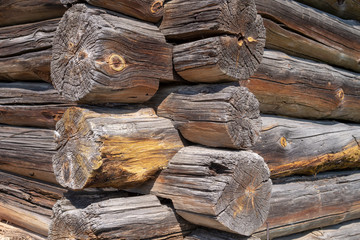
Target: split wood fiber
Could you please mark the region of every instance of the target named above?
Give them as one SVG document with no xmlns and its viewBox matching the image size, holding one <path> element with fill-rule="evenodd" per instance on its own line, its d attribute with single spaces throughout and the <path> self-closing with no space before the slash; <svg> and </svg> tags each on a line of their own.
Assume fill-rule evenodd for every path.
<svg viewBox="0 0 360 240">
<path fill-rule="evenodd" d="M 260 238 L 254 237 L 246 237 L 226 232 L 214 230 L 215 229 L 207 229 L 199 228 L 194 231 L 189 235 L 185 237 L 185 240 L 260 240 Z"/>
<path fill-rule="evenodd" d="M 259 107 L 259 103 L 255 97 L 247 88 L 241 87 L 237 84 L 202 84 L 193 86 L 184 86 L 164 87 L 155 95 L 151 102 L 157 102 L 157 114 L 162 117 L 168 118 L 172 120 L 174 125 L 181 133 L 184 138 L 192 142 L 212 147 L 222 147 L 240 149 L 249 148 L 257 141 L 261 127 L 261 121 Z"/>
<path fill-rule="evenodd" d="M 155 196 L 151 195 L 128 197 L 117 196 L 113 194 L 109 198 L 109 194 L 101 195 L 96 198 L 92 196 L 92 201 L 83 198 L 79 193 L 72 197 L 68 197 L 57 202 L 53 209 L 54 214 L 49 233 L 49 240 L 53 240 L 73 238 L 78 239 L 178 239 L 183 239 L 184 234 L 188 233 L 191 228 L 184 220 L 180 219 L 170 207 L 161 204 L 159 200 Z"/>
<path fill-rule="evenodd" d="M 251 150 L 262 156 L 268 165 L 271 172 L 271 178 L 277 178 L 291 175 L 300 174 L 315 175 L 320 172 L 338 169 L 360 168 L 360 125 L 340 123 L 333 121 L 314 121 L 299 119 L 292 119 L 268 115 L 262 115 L 263 127 L 260 140 Z"/>
<path fill-rule="evenodd" d="M 11 25 L 21 24 L 40 21 L 48 19 L 56 18 L 62 16 L 66 10 L 61 4 L 59 0 L 2 0 L 0 7 L 0 27 Z"/>
<path fill-rule="evenodd" d="M 48 230 L 50 223 L 50 218 L 52 214 L 52 208 L 56 201 L 61 198 L 65 190 L 54 185 L 48 184 L 28 178 L 21 177 L 0 171 L 0 218 L 16 225 L 44 236 L 48 236 Z"/>
<path fill-rule="evenodd" d="M 37 240 L 45 240 L 48 239 L 44 236 L 39 235 L 22 228 L 16 227 L 18 226 L 11 225 L 7 223 L 0 222 L 0 236 L 7 236 L 4 239 L 8 238 L 8 240 L 15 239 Z"/>
<path fill-rule="evenodd" d="M 72 189 L 82 189 L 88 187 L 103 187 L 130 188 L 141 184 L 166 167 L 168 162 L 177 151 L 183 147 L 177 131 L 168 119 L 157 117 L 154 111 L 149 108 L 134 108 L 112 109 L 100 108 L 91 110 L 77 107 L 72 107 L 67 110 L 56 126 L 56 141 L 58 150 L 53 159 L 53 167 L 58 182 L 63 186 Z"/>
<path fill-rule="evenodd" d="M 245 151 L 236 151 L 220 150 L 201 147 L 185 147 L 178 152 L 171 160 L 167 168 L 161 172 L 154 185 L 151 192 L 161 197 L 171 199 L 178 214 L 188 221 L 195 224 L 220 230 L 249 236 L 265 222 L 269 208 L 271 189 L 270 173 L 268 168 L 262 158 L 258 155 L 254 153 Z"/>
<path fill-rule="evenodd" d="M 310 39 L 315 40 L 314 43 L 320 43 L 327 47 L 328 56 L 322 56 L 320 60 L 334 64 L 333 61 L 337 61 L 337 65 L 360 73 L 360 66 L 359 62 L 360 56 L 360 28 L 354 27 L 352 23 L 347 23 L 338 18 L 323 12 L 318 11 L 308 6 L 296 2 L 292 0 L 272 0 L 256 0 L 256 6 L 259 13 L 266 18 L 282 25 L 284 27 L 276 26 L 270 27 L 269 32 L 269 36 L 275 35 L 271 33 L 278 31 L 277 35 L 282 36 L 284 31 L 289 31 L 287 39 L 272 38 L 274 37 L 267 38 L 267 47 L 283 51 L 290 47 L 289 54 L 295 54 L 304 57 L 303 51 L 310 55 L 312 51 L 307 51 L 308 47 L 311 47 L 311 43 L 301 44 L 297 42 L 297 38 Z M 312 58 L 316 59 L 320 56 L 318 51 L 313 51 Z M 325 58 L 330 58 L 330 61 L 326 61 Z M 293 32 L 298 34 L 291 36 Z M 338 52 L 335 56 L 333 52 Z M 296 50 L 293 46 L 297 45 Z M 316 49 L 315 45 L 312 49 Z M 301 37 L 302 34 L 305 38 Z"/>
<path fill-rule="evenodd" d="M 274 181 L 270 206 L 270 211 L 266 221 L 269 225 L 270 233 L 270 239 L 312 229 L 320 228 L 359 218 L 360 216 L 360 171 L 343 171 L 341 172 L 331 172 L 321 173 L 315 176 L 309 177 L 297 177 L 285 178 Z M 266 240 L 266 224 L 261 229 L 260 233 L 254 234 Z"/>
<path fill-rule="evenodd" d="M 161 20 L 163 13 L 163 8 L 164 0 L 124 0 L 120 1 L 114 0 L 85 0 L 88 4 L 111 10 L 127 15 L 146 21 L 153 22 L 155 23 Z M 74 0 L 60 0 L 61 4 L 68 5 L 84 1 Z"/>
<path fill-rule="evenodd" d="M 6 80 L 7 81 L 29 81 L 42 80 L 47 82 L 51 82 L 50 75 L 51 50 L 53 38 L 60 18 L 38 22 L 6 27 L 0 28 L 0 81 Z"/>
<path fill-rule="evenodd" d="M 54 87 L 65 97 L 70 100 L 94 103 L 120 102 L 127 103 L 144 102 L 150 99 L 157 91 L 160 80 L 173 80 L 172 59 L 172 46 L 165 42 L 165 38 L 155 25 L 135 20 L 126 16 L 84 4 L 76 4 L 67 11 L 61 20 L 53 42 L 53 52 L 51 66 L 51 76 Z"/>
<path fill-rule="evenodd" d="M 241 85 L 248 87 L 251 92 L 256 96 L 260 103 L 260 111 L 263 113 L 283 115 L 301 118 L 324 119 L 336 119 L 349 121 L 360 122 L 360 74 L 333 67 L 328 65 L 299 58 L 293 57 L 281 52 L 270 50 L 265 51 L 262 63 L 255 75 L 248 81 L 242 81 Z"/>
<path fill-rule="evenodd" d="M 25 127 L 19 127 L 4 125 L 0 125 L 0 169 L 6 171 L 49 182 L 56 183 L 56 182 L 52 167 L 52 158 L 56 151 L 56 145 L 53 140 L 54 136 L 54 130 Z"/>
</svg>

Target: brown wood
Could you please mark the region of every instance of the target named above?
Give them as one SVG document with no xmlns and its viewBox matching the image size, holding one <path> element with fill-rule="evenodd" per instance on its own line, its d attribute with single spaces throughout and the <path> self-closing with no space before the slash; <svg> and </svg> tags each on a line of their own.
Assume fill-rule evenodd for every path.
<svg viewBox="0 0 360 240">
<path fill-rule="evenodd" d="M 55 154 L 56 146 L 53 139 L 54 132 L 53 130 L 34 128 L 17 127 L 2 125 L 0 125 L 0 169 L 3 170 L 37 179 L 44 180 L 44 181 L 56 183 L 52 168 L 52 156 Z"/>
<path fill-rule="evenodd" d="M 185 240 L 260 240 L 260 238 L 254 237 L 246 237 L 235 234 L 228 233 L 228 232 L 219 231 L 212 229 L 205 229 L 199 228 L 192 232 L 189 236 L 185 237 Z"/>
<path fill-rule="evenodd" d="M 171 199 L 178 214 L 188 221 L 198 225 L 249 236 L 259 227 L 265 222 L 269 207 L 271 188 L 270 172 L 262 158 L 258 155 L 254 153 L 245 151 L 231 151 L 221 150 L 199 147 L 185 147 L 178 152 L 172 159 L 166 169 L 161 172 L 154 185 L 151 192 L 161 197 L 167 198 Z"/>
<path fill-rule="evenodd" d="M 160 79 L 173 80 L 172 59 L 172 46 L 166 43 L 165 39 L 156 26 L 129 18 L 122 15 L 107 11 L 84 4 L 76 4 L 67 11 L 60 22 L 53 44 L 53 55 L 51 65 L 51 74 L 53 85 L 62 95 L 71 100 L 95 103 L 120 102 L 144 102 L 151 98 L 157 91 Z"/>
<path fill-rule="evenodd" d="M 154 196 L 150 195 L 131 197 L 122 197 L 120 193 L 120 196 L 116 196 L 108 197 L 108 195 L 102 196 L 91 202 L 78 196 L 77 199 L 69 198 L 58 201 L 54 207 L 54 218 L 51 225 L 49 233 L 49 240 L 66 239 L 70 238 L 83 239 L 179 239 L 183 239 L 183 235 L 191 229 L 185 221 L 176 216 L 173 210 L 169 207 L 161 204 L 159 200 Z"/>
<path fill-rule="evenodd" d="M 240 149 L 251 147 L 257 141 L 261 127 L 261 122 L 259 108 L 259 103 L 255 97 L 247 88 L 241 87 L 237 84 L 211 84 L 203 85 L 189 86 L 163 87 L 150 102 L 159 102 L 157 109 L 157 114 L 162 117 L 168 118 L 172 120 L 174 125 L 181 133 L 184 138 L 192 142 L 213 147 L 222 147 Z"/>
<path fill-rule="evenodd" d="M 308 174 L 312 175 L 324 171 L 337 169 L 356 168 L 360 167 L 360 126 L 358 125 L 341 123 L 333 121 L 314 121 L 298 119 L 292 119 L 267 115 L 262 115 L 263 127 L 261 134 L 261 140 L 251 149 L 263 157 L 270 169 L 272 178 L 277 178 L 297 174 Z"/>
<path fill-rule="evenodd" d="M 0 222 L 0 237 L 3 237 L 4 240 L 8 239 L 9 240 L 14 239 L 18 239 L 23 240 L 21 239 L 32 240 L 44 240 L 48 239 L 44 236 L 42 236 L 26 230 L 13 225 L 11 225 L 7 223 Z"/>
<path fill-rule="evenodd" d="M 315 176 L 309 177 L 296 177 L 280 179 L 274 182 L 272 193 L 270 210 L 267 221 L 270 229 L 270 239 L 281 236 L 291 235 L 290 234 L 332 225 L 358 218 L 360 217 L 360 171 L 343 171 L 341 172 L 333 172 L 321 173 Z M 260 232 L 254 235 L 266 240 L 266 224 L 260 229 Z"/>
<path fill-rule="evenodd" d="M 143 20 L 156 23 L 162 18 L 163 12 L 163 8 L 164 0 L 123 0 L 119 1 L 115 0 L 86 0 L 86 2 L 92 5 L 104 8 L 111 10 Z M 82 1 L 74 0 L 60 0 L 61 3 L 67 5 L 76 3 Z"/>
<path fill-rule="evenodd" d="M 295 0 L 297 1 L 308 5 L 321 10 L 332 14 L 344 19 L 353 19 L 359 21 L 360 21 L 360 2 L 357 0 L 323 0 L 319 1 L 309 0 Z"/>
<path fill-rule="evenodd" d="M 50 222 L 50 218 L 52 213 L 51 209 L 57 200 L 61 198 L 65 190 L 54 185 L 47 184 L 27 178 L 17 176 L 0 171 L 0 218 L 21 227 L 42 235 L 47 236 Z"/>
<path fill-rule="evenodd" d="M 256 74 L 248 81 L 243 81 L 242 85 L 247 86 L 254 94 L 260 102 L 260 111 L 265 113 L 291 116 L 300 118 L 335 119 L 360 122 L 360 75 L 355 73 L 332 67 L 328 65 L 293 57 L 283 53 L 269 50 L 265 52 L 262 63 Z"/>
<path fill-rule="evenodd" d="M 285 28 L 291 31 L 297 32 L 304 36 L 308 37 L 329 47 L 336 49 L 345 55 L 347 55 L 355 61 L 360 60 L 360 28 L 356 28 L 352 25 L 344 22 L 333 16 L 323 12 L 317 11 L 310 7 L 298 3 L 292 0 L 287 1 L 279 0 L 256 0 L 256 6 L 259 13 L 263 16 L 269 19 L 272 19 L 277 22 L 283 24 Z M 352 70 L 360 72 L 360 66 L 358 63 L 357 67 L 353 64 Z M 350 68 L 347 65 L 346 68 Z"/>
<path fill-rule="evenodd" d="M 167 165 L 168 162 L 177 151 L 183 147 L 178 133 L 169 120 L 157 117 L 151 108 L 127 108 L 109 109 L 103 108 L 89 110 L 84 108 L 72 107 L 67 110 L 56 126 L 56 141 L 59 149 L 53 159 L 53 166 L 57 180 L 62 186 L 74 189 L 82 189 L 86 187 L 103 187 L 130 188 L 143 183 Z"/>
<path fill-rule="evenodd" d="M 5 26 L 19 24 L 34 22 L 54 18 L 61 17 L 66 10 L 61 4 L 59 0 L 2 0 L 0 7 L 0 26 Z"/>
</svg>

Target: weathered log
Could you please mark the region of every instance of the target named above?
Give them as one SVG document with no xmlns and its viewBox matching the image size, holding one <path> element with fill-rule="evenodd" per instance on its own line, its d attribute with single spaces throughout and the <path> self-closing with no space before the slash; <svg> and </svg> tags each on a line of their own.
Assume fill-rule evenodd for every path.
<svg viewBox="0 0 360 240">
<path fill-rule="evenodd" d="M 270 239 L 312 229 L 328 226 L 355 219 L 360 218 L 360 171 L 345 171 L 341 172 L 333 172 L 321 173 L 315 176 L 309 177 L 296 177 L 280 179 L 274 182 L 272 193 L 270 210 L 267 221 L 270 231 Z M 266 240 L 266 226 L 262 226 L 259 233 L 253 234 Z"/>
<path fill-rule="evenodd" d="M 358 62 L 360 58 L 360 29 L 356 28 L 350 24 L 346 23 L 335 17 L 326 13 L 318 11 L 308 6 L 300 4 L 292 0 L 282 1 L 284 0 L 256 0 L 256 6 L 259 13 L 268 19 L 272 19 L 279 23 L 283 24 L 288 30 L 296 32 L 341 52 L 345 58 L 350 58 L 342 60 L 347 64 L 345 67 L 360 72 L 360 66 Z M 275 41 L 271 43 L 280 47 L 283 42 L 284 41 L 277 43 Z M 301 53 L 306 48 L 300 49 L 297 50 Z"/>
<path fill-rule="evenodd" d="M 157 91 L 160 79 L 173 80 L 172 59 L 172 46 L 166 42 L 164 37 L 156 26 L 143 22 L 134 20 L 119 14 L 84 4 L 76 4 L 65 13 L 60 23 L 54 39 L 51 67 L 52 83 L 61 94 L 72 101 L 95 102 L 99 103 L 114 102 L 144 102 L 151 98 Z"/>
<path fill-rule="evenodd" d="M 20 240 L 24 239 L 29 240 L 45 240 L 48 239 L 44 236 L 42 236 L 26 230 L 13 225 L 8 224 L 1 222 L 0 223 L 0 236 L 3 237 L 4 240 L 19 239 Z"/>
<path fill-rule="evenodd" d="M 332 67 L 328 65 L 293 57 L 283 53 L 269 50 L 265 52 L 262 63 L 256 74 L 252 77 L 250 81 L 243 81 L 242 85 L 246 86 L 256 96 L 260 103 L 260 111 L 265 113 L 291 116 L 302 118 L 333 119 L 337 119 L 360 122 L 360 75 L 355 73 Z"/>
<path fill-rule="evenodd" d="M 152 193 L 162 197 L 171 199 L 178 214 L 188 221 L 198 225 L 249 236 L 259 227 L 265 222 L 269 208 L 271 189 L 270 173 L 268 168 L 261 157 L 255 153 L 244 151 L 232 151 L 220 150 L 198 147 L 187 147 L 180 150 L 172 159 L 166 169 L 161 172 L 152 189 Z"/>
<path fill-rule="evenodd" d="M 52 213 L 51 209 L 57 200 L 61 198 L 65 190 L 54 185 L 47 184 L 27 178 L 17 176 L 0 171 L 0 218 L 24 228 L 42 235 L 47 236 L 50 223 L 50 218 Z"/>
<path fill-rule="evenodd" d="M 161 204 L 155 196 L 149 195 L 133 197 L 109 197 L 106 195 L 91 202 L 81 199 L 74 200 L 70 197 L 61 200 L 57 202 L 53 209 L 54 214 L 49 233 L 49 240 L 66 239 L 70 238 L 83 239 L 183 239 L 183 234 L 186 233 L 191 229 L 185 221 L 176 216 L 174 212 L 171 208 Z"/>
<path fill-rule="evenodd" d="M 86 0 L 86 2 L 92 5 L 104 8 L 111 10 L 143 20 L 156 23 L 162 18 L 163 12 L 163 8 L 164 0 L 124 0 L 120 1 L 114 0 Z M 78 0 L 60 0 L 61 4 L 68 5 L 84 1 Z"/>
<path fill-rule="evenodd" d="M 316 174 L 319 172 L 337 169 L 356 168 L 360 168 L 360 125 L 346 124 L 333 121 L 313 121 L 297 119 L 291 119 L 280 117 L 266 115 L 262 115 L 263 127 L 260 140 L 252 149 L 255 152 L 262 156 L 268 165 L 271 172 L 271 177 L 275 178 L 298 174 Z"/>
<path fill-rule="evenodd" d="M 55 153 L 56 145 L 53 141 L 54 130 L 34 128 L 16 127 L 0 125 L 0 169 L 14 173 L 49 182 L 56 183 L 56 182 L 52 167 L 52 157 Z"/>
<path fill-rule="evenodd" d="M 357 0 L 324 0 L 320 1 L 306 0 L 295 0 L 297 1 L 316 8 L 321 10 L 332 14 L 344 19 L 353 19 L 359 21 L 360 21 L 360 2 Z"/>
<path fill-rule="evenodd" d="M 104 108 L 89 110 L 76 107 L 72 107 L 67 110 L 56 126 L 56 141 L 59 149 L 53 158 L 53 167 L 57 180 L 61 185 L 74 189 L 82 189 L 86 187 L 102 187 L 131 188 L 144 182 L 165 167 L 174 154 L 183 146 L 178 133 L 169 120 L 157 117 L 154 111 L 149 108 L 109 109 Z"/>
<path fill-rule="evenodd" d="M 257 141 L 261 127 L 261 122 L 258 102 L 254 95 L 245 88 L 241 87 L 237 84 L 211 84 L 206 85 L 166 87 L 162 88 L 148 104 L 157 106 L 157 114 L 162 117 L 168 118 L 172 120 L 174 125 L 181 133 L 184 138 L 195 143 L 213 147 L 223 147 L 241 149 L 250 147 Z"/>
<path fill-rule="evenodd" d="M 2 0 L 0 7 L 0 26 L 5 26 L 40 21 L 53 18 L 61 17 L 66 10 L 61 4 L 58 0 Z"/>
<path fill-rule="evenodd" d="M 231 0 L 173 0 L 166 3 L 164 7 L 164 14 L 160 29 L 168 39 L 179 40 L 181 41 L 199 39 L 206 37 L 211 37 L 219 35 L 230 35 L 237 36 L 243 40 L 251 37 L 255 39 L 252 35 L 256 29 L 256 25 L 255 21 L 257 17 L 257 12 L 254 0 L 245 0 L 241 1 Z"/>
<path fill-rule="evenodd" d="M 317 230 L 305 232 L 283 237 L 277 238 L 275 239 L 280 240 L 323 240 L 327 239 L 336 240 L 358 240 L 360 235 L 360 220 L 359 219 L 355 220 L 346 222 L 336 225 L 322 228 Z"/>
<path fill-rule="evenodd" d="M 199 228 L 194 231 L 188 236 L 184 239 L 187 240 L 260 240 L 259 238 L 255 237 L 246 237 L 226 232 L 219 231 L 212 229 L 203 229 Z"/>
</svg>

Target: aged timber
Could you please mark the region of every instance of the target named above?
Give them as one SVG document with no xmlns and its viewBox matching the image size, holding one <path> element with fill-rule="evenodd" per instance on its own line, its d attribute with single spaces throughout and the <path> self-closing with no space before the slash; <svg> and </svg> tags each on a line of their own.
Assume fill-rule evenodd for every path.
<svg viewBox="0 0 360 240">
<path fill-rule="evenodd" d="M 261 122 L 259 108 L 259 103 L 253 94 L 243 87 L 239 87 L 239 84 L 201 84 L 203 85 L 189 86 L 163 87 L 150 102 L 159 102 L 157 108 L 157 114 L 162 117 L 168 118 L 172 120 L 175 126 L 181 133 L 183 137 L 192 142 L 213 147 L 222 147 L 240 149 L 251 147 L 257 141 L 261 127 Z"/>
<path fill-rule="evenodd" d="M 39 235 L 19 227 L 1 222 L 0 223 L 0 232 L 1 236 L 6 236 L 9 240 L 12 239 L 17 239 L 36 240 L 44 240 L 48 239 L 44 236 Z"/>
<path fill-rule="evenodd" d="M 235 234 L 230 233 L 216 230 L 212 229 L 208 229 L 200 228 L 194 231 L 184 239 L 187 240 L 260 240 L 260 238 L 254 237 L 246 237 Z"/>
<path fill-rule="evenodd" d="M 314 121 L 298 119 L 292 119 L 266 115 L 262 115 L 263 127 L 261 134 L 261 140 L 251 149 L 263 157 L 271 172 L 271 177 L 275 178 L 298 174 L 307 174 L 312 175 L 320 172 L 337 169 L 356 168 L 360 168 L 360 126 L 353 124 L 346 124 L 333 121 Z"/>
<path fill-rule="evenodd" d="M 261 157 L 255 153 L 244 151 L 234 151 L 213 149 L 201 147 L 185 147 L 178 152 L 172 159 L 166 169 L 161 172 L 154 185 L 151 192 L 161 197 L 167 198 L 171 199 L 178 214 L 190 222 L 198 225 L 249 236 L 265 222 L 269 208 L 271 189 L 270 173 L 268 168 Z"/>
<path fill-rule="evenodd" d="M 57 202 L 53 209 L 54 215 L 49 232 L 49 240 L 66 239 L 70 238 L 83 239 L 179 239 L 183 239 L 184 234 L 188 233 L 191 228 L 185 221 L 176 216 L 173 209 L 160 203 L 156 196 L 150 195 L 131 197 L 123 197 L 120 192 L 117 196 L 114 194 L 99 195 L 97 199 L 93 196 L 89 196 L 78 194 L 74 196 L 70 196 Z M 92 202 L 83 197 L 93 197 Z"/>
<path fill-rule="evenodd" d="M 162 18 L 163 12 L 163 8 L 164 0 L 124 0 L 120 1 L 114 0 L 86 0 L 86 2 L 92 5 L 104 8 L 111 10 L 143 20 L 156 23 Z M 61 4 L 68 5 L 80 2 L 84 2 L 77 0 L 60 0 Z"/>
<path fill-rule="evenodd" d="M 76 4 L 67 11 L 61 20 L 54 39 L 51 67 L 52 84 L 62 95 L 71 100 L 95 103 L 118 102 L 144 102 L 151 98 L 157 90 L 160 80 L 173 80 L 172 59 L 172 46 L 165 42 L 165 38 L 156 26 L 141 21 L 137 21 L 128 17 L 84 4 Z"/>
<path fill-rule="evenodd" d="M 146 181 L 167 165 L 168 162 L 172 157 L 183 145 L 176 130 L 168 119 L 157 117 L 154 111 L 149 108 L 127 108 L 110 109 L 102 108 L 90 110 L 76 107 L 72 107 L 67 110 L 56 126 L 56 141 L 58 145 L 56 154 L 53 158 L 53 166 L 57 180 L 61 185 L 74 189 L 81 189 L 87 187 L 102 187 L 131 188 Z"/>
<path fill-rule="evenodd" d="M 57 200 L 61 198 L 65 190 L 56 186 L 27 178 L 17 176 L 0 171 L 0 218 L 24 228 L 42 235 L 47 236 L 50 223 L 50 218 L 52 213 L 51 209 Z"/>
<path fill-rule="evenodd" d="M 269 50 L 265 52 L 263 60 L 260 67 L 255 75 L 248 81 L 243 81 L 242 85 L 247 86 L 252 93 L 256 96 L 260 103 L 260 111 L 264 113 L 283 115 L 302 118 L 332 119 L 336 119 L 360 122 L 360 74 L 355 73 L 308 60 L 296 58 L 280 52 Z"/>
</svg>

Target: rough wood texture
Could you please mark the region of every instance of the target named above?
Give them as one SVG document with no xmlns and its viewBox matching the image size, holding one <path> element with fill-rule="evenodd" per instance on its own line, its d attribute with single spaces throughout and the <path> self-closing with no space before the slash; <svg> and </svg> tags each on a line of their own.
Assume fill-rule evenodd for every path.
<svg viewBox="0 0 360 240">
<path fill-rule="evenodd" d="M 310 7 L 298 3 L 292 0 L 256 0 L 256 6 L 259 13 L 265 17 L 273 20 L 284 25 L 286 29 L 288 29 L 300 33 L 300 34 L 341 52 L 349 57 L 353 59 L 351 69 L 360 73 L 360 67 L 359 63 L 355 64 L 360 58 L 360 28 L 356 28 L 352 25 L 348 24 L 333 16 L 316 10 Z M 344 59 L 344 63 L 348 60 Z"/>
<path fill-rule="evenodd" d="M 44 236 L 39 235 L 21 228 L 17 227 L 13 225 L 8 224 L 1 222 L 0 223 L 0 238 L 1 236 L 3 240 L 19 239 L 17 240 L 44 240 L 48 239 Z"/>
<path fill-rule="evenodd" d="M 268 168 L 261 157 L 255 153 L 244 151 L 232 151 L 220 150 L 198 147 L 187 147 L 180 150 L 172 159 L 166 169 L 161 172 L 152 189 L 152 193 L 162 197 L 171 199 L 178 214 L 190 222 L 198 225 L 249 236 L 259 227 L 265 222 L 269 208 L 271 189 L 271 181 L 269 178 L 270 173 Z"/>
<path fill-rule="evenodd" d="M 61 198 L 65 190 L 59 187 L 53 185 L 47 184 L 27 178 L 20 177 L 0 171 L 0 218 L 24 228 L 42 235 L 47 236 L 50 222 L 50 218 L 52 213 L 51 209 L 57 200 Z"/>
<path fill-rule="evenodd" d="M 108 12 L 102 9 L 83 4 L 76 4 L 67 11 L 61 20 L 54 39 L 51 67 L 51 74 L 53 85 L 62 95 L 71 100 L 95 103 L 118 102 L 144 102 L 151 98 L 158 89 L 159 80 L 173 80 L 172 59 L 172 46 L 166 43 L 165 39 L 156 26 L 129 18 L 119 14 Z"/>
<path fill-rule="evenodd" d="M 192 232 L 189 236 L 185 237 L 185 240 L 260 240 L 260 238 L 254 237 L 246 237 L 235 234 L 215 230 L 211 229 L 203 229 L 199 228 Z"/>
<path fill-rule="evenodd" d="M 82 189 L 86 187 L 102 187 L 131 188 L 144 182 L 165 167 L 174 154 L 183 146 L 178 133 L 169 120 L 157 117 L 154 111 L 149 108 L 109 109 L 96 109 L 90 110 L 74 107 L 67 110 L 56 126 L 56 141 L 59 149 L 53 159 L 53 166 L 57 180 L 61 185 L 74 189 Z"/>
<path fill-rule="evenodd" d="M 155 196 L 149 195 L 144 196 L 130 197 L 103 197 L 91 202 L 76 200 L 69 198 L 58 201 L 54 207 L 54 218 L 51 225 L 49 233 L 49 240 L 53 240 L 73 238 L 80 239 L 178 239 L 183 239 L 183 234 L 188 231 L 188 227 L 186 223 L 177 217 L 171 208 L 161 204 Z"/>
<path fill-rule="evenodd" d="M 270 239 L 277 237 L 291 234 L 317 228 L 334 225 L 349 220 L 360 218 L 360 171 L 344 171 L 342 172 L 335 172 L 321 173 L 312 177 L 298 177 L 279 179 L 279 182 L 274 181 L 272 193 L 270 210 L 267 221 L 270 229 Z M 254 234 L 261 237 L 262 239 L 266 239 L 266 226 L 263 226 L 260 233 Z"/>
<path fill-rule="evenodd" d="M 303 3 L 321 10 L 332 14 L 342 18 L 345 19 L 352 19 L 360 21 L 360 2 L 357 0 L 323 0 L 319 1 L 309 0 L 295 0 L 302 3 Z"/>
<path fill-rule="evenodd" d="M 173 0 L 166 3 L 164 7 L 164 16 L 161 24 L 160 29 L 167 38 L 183 41 L 186 39 L 197 39 L 225 34 L 232 35 L 244 38 L 253 37 L 252 34 L 256 24 L 255 22 L 257 15 L 257 13 L 254 0 L 245 0 L 241 1 L 233 0 Z"/>
<path fill-rule="evenodd" d="M 162 88 L 152 101 L 162 100 L 157 109 L 157 114 L 162 117 L 168 118 L 172 120 L 174 125 L 181 133 L 184 138 L 195 143 L 213 147 L 225 147 L 229 148 L 242 149 L 250 147 L 257 141 L 261 127 L 261 122 L 259 108 L 259 103 L 253 94 L 243 87 L 239 87 L 238 84 L 231 85 L 227 84 L 211 85 L 181 86 Z"/>
<path fill-rule="evenodd" d="M 163 8 L 164 0 L 120 0 L 122 1 L 114 0 L 86 0 L 86 2 L 92 5 L 108 9 L 143 20 L 156 23 L 162 18 L 163 12 Z M 74 0 L 60 0 L 61 3 L 67 5 L 76 3 L 82 1 Z"/>
<path fill-rule="evenodd" d="M 66 10 L 61 4 L 59 0 L 2 0 L 0 6 L 0 27 L 4 26 L 34 22 L 52 18 L 61 17 Z"/>
<path fill-rule="evenodd" d="M 268 116 L 262 115 L 263 127 L 260 140 L 252 149 L 255 152 L 262 156 L 270 169 L 272 178 L 277 178 L 297 174 L 308 174 L 315 175 L 319 172 L 337 169 L 354 168 L 360 167 L 360 125 L 346 124 L 333 121 L 310 121 L 298 119 L 291 119 L 273 116 Z"/>
<path fill-rule="evenodd" d="M 360 74 L 355 73 L 332 67 L 328 65 L 293 57 L 283 53 L 269 50 L 265 52 L 262 63 L 256 74 L 247 82 L 242 82 L 243 85 L 248 87 L 254 94 L 260 102 L 260 111 L 265 113 L 291 116 L 302 118 L 318 118 L 336 119 L 360 122 Z"/>
<path fill-rule="evenodd" d="M 53 139 L 54 131 L 45 129 L 34 128 L 16 127 L 0 125 L 0 169 L 37 179 L 44 180 L 44 181 L 56 183 L 55 177 L 53 173 L 52 164 L 52 157 L 55 153 L 56 145 Z"/>
<path fill-rule="evenodd" d="M 353 220 L 336 225 L 327 227 L 320 229 L 292 235 L 283 237 L 277 238 L 277 240 L 324 240 L 328 239 L 335 240 L 358 240 L 360 235 L 360 220 Z"/>
</svg>

